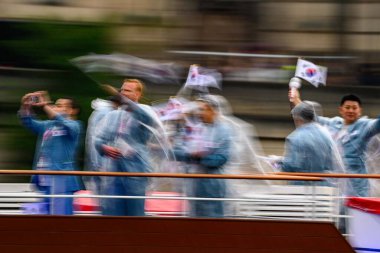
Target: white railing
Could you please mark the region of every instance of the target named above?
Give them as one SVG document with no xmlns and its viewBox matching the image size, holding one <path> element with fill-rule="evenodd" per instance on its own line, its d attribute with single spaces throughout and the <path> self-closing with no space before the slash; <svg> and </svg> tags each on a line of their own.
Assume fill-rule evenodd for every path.
<svg viewBox="0 0 380 253">
<path fill-rule="evenodd" d="M 338 193 L 338 190 L 332 187 L 320 186 L 316 186 L 315 182 L 321 181 L 323 177 L 350 178 L 356 177 L 361 178 L 380 178 L 380 175 L 334 174 L 320 174 L 281 173 L 266 175 L 225 175 L 158 173 L 135 173 L 101 172 L 73 171 L 41 171 L 19 170 L 14 171 L 6 170 L 1 170 L 0 174 L 31 175 L 36 174 L 59 175 L 96 176 L 122 176 L 145 177 L 186 178 L 214 178 L 235 179 L 288 180 L 309 181 L 309 185 L 302 186 L 276 185 L 267 186 L 259 185 L 254 187 L 252 192 L 247 192 L 239 196 L 232 196 L 228 198 L 198 198 L 181 195 L 177 193 L 167 193 L 163 195 L 159 192 L 145 196 L 114 196 L 89 194 L 81 195 L 63 195 L 59 194 L 51 195 L 45 195 L 32 189 L 31 184 L 25 183 L 7 183 L 0 184 L 0 214 L 26 214 L 24 205 L 30 203 L 39 203 L 44 198 L 89 198 L 93 199 L 110 198 L 146 198 L 147 202 L 152 201 L 161 202 L 162 209 L 151 210 L 147 209 L 145 214 L 153 216 L 188 216 L 187 205 L 181 205 L 182 209 L 172 210 L 165 210 L 165 201 L 175 200 L 184 202 L 188 202 L 193 200 L 206 201 L 225 201 L 227 208 L 227 217 L 235 218 L 275 219 L 290 220 L 308 220 L 332 222 L 338 226 L 340 218 L 349 216 L 341 215 L 340 210 L 340 205 L 342 198 Z M 98 212 L 85 212 L 77 211 L 76 214 L 101 214 Z"/>
<path fill-rule="evenodd" d="M 314 186 L 313 182 L 319 181 L 322 179 L 315 177 L 280 175 L 226 175 L 192 174 L 156 173 L 133 173 L 70 171 L 8 171 L 2 170 L 0 174 L 16 174 L 20 175 L 43 174 L 55 175 L 108 176 L 127 176 L 158 177 L 185 178 L 210 178 L 243 179 L 282 180 L 303 180 L 310 181 L 310 186 L 289 186 L 285 185 L 273 186 L 259 186 L 255 187 L 255 192 L 250 192 L 241 196 L 232 196 L 228 198 L 199 198 L 174 194 L 171 196 L 167 194 L 164 197 L 160 192 L 145 196 L 115 196 L 87 194 L 83 195 L 64 195 L 58 194 L 50 195 L 46 195 L 32 190 L 31 185 L 27 184 L 4 184 L 0 185 L 0 214 L 20 214 L 27 213 L 24 207 L 26 203 L 38 203 L 44 198 L 90 198 L 94 199 L 109 198 L 146 198 L 147 202 L 152 201 L 161 202 L 162 209 L 150 210 L 146 210 L 147 215 L 175 216 L 188 216 L 187 209 L 188 205 L 180 205 L 182 209 L 172 210 L 165 210 L 165 201 L 174 200 L 181 201 L 186 203 L 193 200 L 206 201 L 224 201 L 228 207 L 227 217 L 244 218 L 281 219 L 308 220 L 320 220 L 333 222 L 337 222 L 338 210 L 335 193 L 335 189 L 328 187 L 324 187 Z M 77 214 L 86 214 L 86 212 L 77 212 Z M 91 215 L 95 212 L 87 212 Z"/>
</svg>

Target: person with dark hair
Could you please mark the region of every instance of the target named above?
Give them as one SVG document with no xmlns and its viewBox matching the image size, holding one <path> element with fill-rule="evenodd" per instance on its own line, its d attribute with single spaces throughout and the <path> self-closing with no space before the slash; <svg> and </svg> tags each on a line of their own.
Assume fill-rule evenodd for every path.
<svg viewBox="0 0 380 253">
<path fill-rule="evenodd" d="M 365 164 L 366 158 L 365 153 L 367 145 L 372 137 L 380 132 L 380 118 L 374 119 L 369 119 L 366 117 L 361 117 L 362 113 L 362 103 L 359 97 L 350 93 L 342 98 L 339 108 L 340 117 L 329 118 L 319 116 L 317 120 L 320 124 L 327 126 L 328 129 L 332 137 L 336 142 L 341 153 L 345 165 L 346 173 L 364 174 L 368 172 Z M 352 178 L 350 181 L 350 185 L 347 194 L 354 196 L 368 196 L 369 192 L 369 184 L 368 179 L 358 178 Z M 289 101 L 295 105 L 301 103 L 300 95 L 297 90 L 293 98 L 289 90 Z"/>
<path fill-rule="evenodd" d="M 361 99 L 357 96 L 353 94 L 349 94 L 344 96 L 343 96 L 341 100 L 340 106 L 341 106 L 347 101 L 352 101 L 356 102 L 361 106 L 362 104 Z"/>
<path fill-rule="evenodd" d="M 333 140 L 327 131 L 316 122 L 317 118 L 313 105 L 306 102 L 301 102 L 294 107 L 291 112 L 294 122 L 297 128 L 286 138 L 285 149 L 285 153 L 284 158 L 277 164 L 284 172 L 302 172 L 325 173 L 342 169 L 342 162 L 337 148 Z M 305 181 L 294 181 L 294 184 L 305 184 Z M 320 185 L 326 185 L 327 181 L 321 181 Z"/>
<path fill-rule="evenodd" d="M 19 116 L 23 125 L 38 135 L 38 140 L 33 168 L 37 170 L 69 171 L 76 170 L 77 166 L 75 160 L 82 127 L 80 122 L 76 120 L 76 116 L 80 111 L 73 98 L 63 98 L 57 99 L 55 104 L 51 105 L 48 93 L 45 90 L 27 94 L 22 98 Z M 37 189 L 46 194 L 56 194 L 71 195 L 82 187 L 79 178 L 75 176 L 59 176 L 36 175 L 32 177 L 32 182 L 36 185 Z M 46 198 L 45 200 L 48 206 L 48 213 L 56 215 L 69 215 L 73 214 L 73 198 Z M 41 107 L 50 120 L 36 120 L 32 114 L 32 107 Z"/>
</svg>

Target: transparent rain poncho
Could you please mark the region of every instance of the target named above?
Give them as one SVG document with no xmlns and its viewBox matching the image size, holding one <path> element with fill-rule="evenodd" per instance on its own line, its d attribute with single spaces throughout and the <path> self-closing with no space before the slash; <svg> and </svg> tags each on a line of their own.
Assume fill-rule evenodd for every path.
<svg viewBox="0 0 380 253">
<path fill-rule="evenodd" d="M 231 130 L 231 152 L 229 161 L 224 167 L 224 174 L 238 175 L 247 174 L 264 174 L 273 172 L 273 170 L 267 163 L 260 159 L 263 155 L 260 143 L 259 143 L 255 129 L 253 125 L 245 121 L 233 116 L 231 107 L 227 99 L 219 95 L 202 94 L 200 99 L 212 100 L 218 105 L 219 111 L 219 119 L 227 124 Z M 278 184 L 278 181 L 260 180 L 228 179 L 230 180 L 226 180 L 227 190 L 227 197 L 232 198 L 243 198 L 248 197 L 255 193 L 255 189 L 259 186 L 264 187 L 268 187 L 268 191 L 271 185 Z M 226 216 L 235 214 L 237 201 L 225 202 L 225 212 Z"/>
<path fill-rule="evenodd" d="M 93 110 L 88 120 L 88 125 L 86 133 L 85 144 L 85 169 L 91 171 L 103 171 L 102 162 L 103 158 L 95 148 L 96 130 L 97 127 L 107 113 L 115 109 L 111 101 L 97 98 L 91 102 L 91 106 Z M 86 189 L 93 191 L 95 193 L 99 193 L 100 181 L 99 177 L 86 177 L 83 179 L 85 183 Z"/>
<path fill-rule="evenodd" d="M 131 168 L 125 168 L 125 171 L 148 172 L 164 172 L 167 168 L 169 163 L 175 159 L 171 149 L 165 130 L 155 111 L 150 106 L 141 104 L 137 104 L 121 96 L 120 96 L 123 105 L 117 109 L 118 113 L 113 112 L 114 117 L 106 116 L 96 128 L 95 133 L 96 137 L 103 136 L 105 131 L 109 131 L 109 129 L 116 129 L 114 135 L 116 136 L 106 137 L 113 141 L 112 145 L 120 148 L 125 157 L 134 157 L 138 155 L 141 162 L 144 166 L 144 170 L 139 171 L 135 169 L 133 163 L 125 165 Z M 134 107 L 145 112 L 145 113 L 150 119 L 148 124 L 138 120 L 139 116 L 133 119 L 128 111 L 130 107 Z M 159 178 L 151 178 L 148 182 L 147 191 L 151 191 L 159 189 L 166 190 Z M 133 132 L 129 133 L 129 123 L 134 125 L 138 124 L 141 132 L 148 136 L 148 139 L 140 143 L 139 139 L 144 138 L 141 136 L 133 136 Z M 112 159 L 103 156 L 102 165 L 105 171 L 112 171 Z M 106 187 L 110 180 L 106 177 L 102 177 L 101 183 Z M 118 132 L 124 136 L 123 138 L 117 138 Z M 123 123 L 125 130 L 121 130 Z M 137 120 L 137 124 L 132 122 Z M 121 120 L 117 118 L 121 116 Z"/>
<path fill-rule="evenodd" d="M 219 106 L 220 118 L 228 123 L 233 130 L 233 151 L 231 160 L 228 167 L 228 174 L 263 174 L 273 172 L 272 168 L 258 158 L 263 154 L 254 125 L 251 124 L 233 115 L 231 107 L 227 99 L 219 95 L 207 95 L 206 97 L 212 98 Z"/>
<path fill-rule="evenodd" d="M 371 138 L 370 142 L 368 144 L 366 152 L 366 166 L 369 174 L 380 174 L 380 134 L 378 134 Z M 380 197 L 380 179 L 371 179 L 369 180 L 370 184 L 370 197 Z"/>
<path fill-rule="evenodd" d="M 266 163 L 259 159 L 259 156 L 262 155 L 261 147 L 256 134 L 254 126 L 234 116 L 229 103 L 225 98 L 219 95 L 214 95 L 199 93 L 189 95 L 190 92 L 185 95 L 182 92 L 180 96 L 174 97 L 169 99 L 168 103 L 156 105 L 155 107 L 158 113 L 160 114 L 169 139 L 174 139 L 179 128 L 185 125 L 188 127 L 196 127 L 197 123 L 196 113 L 198 108 L 196 103 L 193 99 L 199 98 L 211 100 L 218 104 L 219 112 L 219 119 L 228 124 L 232 131 L 232 153 L 230 156 L 230 160 L 224 167 L 225 174 L 264 174 L 269 172 L 273 172 L 272 168 Z M 257 180 L 229 180 L 228 187 L 230 196 L 239 196 L 248 191 L 253 191 L 256 184 L 269 184 L 272 182 Z M 181 163 L 177 162 L 173 162 L 177 172 L 183 172 Z"/>
<path fill-rule="evenodd" d="M 319 103 L 311 101 L 303 101 L 294 108 L 293 107 L 292 114 L 293 118 L 301 120 L 308 123 L 297 128 L 288 138 L 292 139 L 292 136 L 296 135 L 296 138 L 301 138 L 299 142 L 304 149 L 299 151 L 296 157 L 301 161 L 300 166 L 300 172 L 339 173 L 346 173 L 343 161 L 336 142 L 332 138 L 330 133 L 326 127 L 321 125 L 316 121 L 318 116 L 321 116 L 322 112 L 322 108 Z M 339 195 L 345 195 L 349 186 L 348 180 L 327 177 L 325 179 L 326 185 L 336 187 L 339 191 Z M 294 133 L 304 131 L 304 133 L 298 135 Z M 309 141 L 314 141 L 314 143 Z"/>
</svg>

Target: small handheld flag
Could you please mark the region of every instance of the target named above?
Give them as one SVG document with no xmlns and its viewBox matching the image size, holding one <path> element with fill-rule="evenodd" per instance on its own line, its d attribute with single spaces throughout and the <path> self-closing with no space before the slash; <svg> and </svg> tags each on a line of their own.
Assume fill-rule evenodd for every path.
<svg viewBox="0 0 380 253">
<path fill-rule="evenodd" d="M 298 59 L 297 64 L 295 75 L 295 77 L 298 77 L 308 82 L 314 86 L 317 87 L 322 84 L 322 85 L 326 85 L 327 73 L 327 68 L 322 66 L 316 65 L 314 63 L 307 61 L 303 59 Z"/>
<path fill-rule="evenodd" d="M 197 65 L 191 65 L 189 69 L 188 77 L 184 86 L 187 87 L 191 86 L 192 87 L 199 90 L 203 91 L 207 91 L 209 89 L 206 87 L 214 87 L 220 89 L 221 89 L 220 84 L 222 78 L 220 73 L 214 70 L 204 68 Z"/>
</svg>

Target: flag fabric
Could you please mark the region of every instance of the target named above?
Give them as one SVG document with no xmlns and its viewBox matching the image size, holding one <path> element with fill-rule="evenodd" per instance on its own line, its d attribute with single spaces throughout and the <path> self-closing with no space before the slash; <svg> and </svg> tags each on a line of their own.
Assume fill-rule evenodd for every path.
<svg viewBox="0 0 380 253">
<path fill-rule="evenodd" d="M 326 85 L 327 73 L 327 68 L 322 66 L 317 65 L 311 62 L 307 61 L 303 59 L 298 59 L 297 64 L 295 75 L 297 77 L 301 78 L 306 81 L 312 84 L 313 86 L 318 87 L 321 85 Z"/>
<path fill-rule="evenodd" d="M 75 58 L 71 60 L 72 63 L 85 73 L 101 72 L 112 73 L 126 77 L 133 78 L 143 78 L 154 83 L 178 84 L 178 75 L 175 64 L 169 63 L 162 63 L 151 60 L 144 59 L 125 54 L 115 53 L 113 54 L 92 54 Z"/>
<path fill-rule="evenodd" d="M 208 91 L 208 87 L 212 87 L 216 88 L 221 89 L 221 84 L 222 75 L 218 72 L 216 70 L 203 68 L 197 65 L 191 65 L 189 69 L 188 77 L 184 86 L 186 87 L 190 87 L 199 90 L 204 91 Z"/>
<path fill-rule="evenodd" d="M 172 97 L 165 103 L 155 104 L 151 105 L 156 112 L 161 121 L 176 120 L 181 119 L 182 115 L 182 112 L 184 104 L 188 102 L 188 101 L 178 98 Z"/>
</svg>

